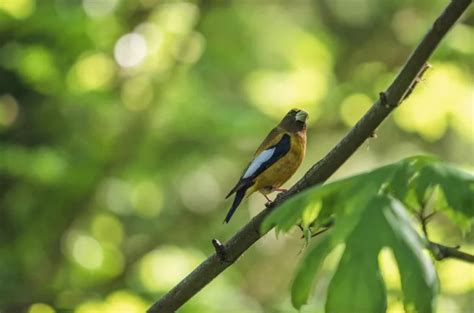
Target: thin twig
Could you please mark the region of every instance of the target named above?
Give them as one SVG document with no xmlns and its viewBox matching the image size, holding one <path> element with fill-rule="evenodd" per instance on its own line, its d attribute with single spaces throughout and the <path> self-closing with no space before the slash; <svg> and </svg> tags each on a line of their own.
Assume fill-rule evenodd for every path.
<svg viewBox="0 0 474 313">
<path fill-rule="evenodd" d="M 474 255 L 465 252 L 459 251 L 460 247 L 459 245 L 452 247 L 446 246 L 442 244 L 433 242 L 429 238 L 427 225 L 431 218 L 437 214 L 436 210 L 426 215 L 425 213 L 427 209 L 427 205 L 423 205 L 418 215 L 422 230 L 424 236 L 427 244 L 426 245 L 428 249 L 436 260 L 440 261 L 448 258 L 462 260 L 470 263 L 474 263 Z"/>
<path fill-rule="evenodd" d="M 332 227 L 325 227 L 327 228 L 323 228 L 312 234 L 311 233 L 311 238 L 313 238 L 317 236 L 322 234 L 330 229 Z"/>
<path fill-rule="evenodd" d="M 425 63 L 424 65 L 418 74 L 416 79 L 414 80 L 412 84 L 409 88 L 406 93 L 403 97 L 402 101 L 407 99 L 411 94 L 419 82 L 422 81 L 424 75 L 428 69 L 432 68 L 432 67 L 429 63 Z"/>
</svg>

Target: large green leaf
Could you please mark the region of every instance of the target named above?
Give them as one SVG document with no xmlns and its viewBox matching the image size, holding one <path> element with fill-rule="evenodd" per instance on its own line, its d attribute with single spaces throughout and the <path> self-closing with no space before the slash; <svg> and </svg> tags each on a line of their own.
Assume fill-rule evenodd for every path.
<svg viewBox="0 0 474 313">
<path fill-rule="evenodd" d="M 386 311 L 387 304 L 385 287 L 381 277 L 377 263 L 377 255 L 374 250 L 367 251 L 361 250 L 353 250 L 355 246 L 351 246 L 351 250 L 345 252 L 329 287 L 326 305 L 326 313 L 350 313 L 354 312 L 375 313 L 381 313 Z"/>
<path fill-rule="evenodd" d="M 386 236 L 381 233 L 387 230 L 380 227 L 383 217 L 380 213 L 380 207 L 383 203 L 383 199 L 377 198 L 367 204 L 359 223 L 347 239 L 344 253 L 329 287 L 326 305 L 326 313 L 350 313 L 354 312 L 375 313 L 385 312 L 387 305 L 385 287 L 378 266 L 378 254 L 383 245 L 381 239 Z"/>
<path fill-rule="evenodd" d="M 437 281 L 435 269 L 433 264 L 423 252 L 424 243 L 411 225 L 411 221 L 407 215 L 405 209 L 401 203 L 392 199 L 389 204 L 384 209 L 387 225 L 391 230 L 388 242 L 394 253 L 399 269 L 404 297 L 405 307 L 407 312 L 429 313 L 434 311 L 434 297 L 437 291 Z"/>
<path fill-rule="evenodd" d="M 302 226 L 318 228 L 330 220 L 335 222 L 328 235 L 310 249 L 297 271 L 292 287 L 292 302 L 297 309 L 306 303 L 313 286 L 316 274 L 327 254 L 338 244 L 345 244 L 345 250 L 329 286 L 326 308 L 327 313 L 363 312 L 368 313 L 375 312 L 380 313 L 386 311 L 386 291 L 379 271 L 378 255 L 383 246 L 392 249 L 399 268 L 406 312 L 430 313 L 434 311 L 434 301 L 437 290 L 437 279 L 433 264 L 423 251 L 426 243 L 414 229 L 406 205 L 412 210 L 419 210 L 429 204 L 434 204 L 432 210 L 443 210 L 459 225 L 471 223 L 474 215 L 472 203 L 474 196 L 474 181 L 473 176 L 444 164 L 432 157 L 413 157 L 382 167 L 371 172 L 361 174 L 325 185 L 311 188 L 289 200 L 272 212 L 263 225 L 264 231 L 276 224 L 277 230 L 288 231 L 294 224 L 302 222 Z M 438 189 L 441 196 L 437 202 L 430 201 Z"/>
<path fill-rule="evenodd" d="M 334 242 L 332 241 L 330 236 L 323 236 L 316 244 L 311 247 L 310 251 L 306 254 L 297 271 L 292 285 L 292 289 L 291 297 L 293 306 L 298 309 L 304 304 L 306 303 L 313 286 L 316 275 L 322 263 L 327 255 L 334 247 Z"/>
</svg>

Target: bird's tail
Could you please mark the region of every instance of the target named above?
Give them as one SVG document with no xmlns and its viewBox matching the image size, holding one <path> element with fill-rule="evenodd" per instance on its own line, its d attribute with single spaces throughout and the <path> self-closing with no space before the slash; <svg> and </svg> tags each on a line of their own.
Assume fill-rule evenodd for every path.
<svg viewBox="0 0 474 313">
<path fill-rule="evenodd" d="M 231 207 L 227 214 L 226 219 L 225 217 L 224 223 L 228 223 L 233 215 L 235 211 L 243 199 L 247 190 L 250 186 L 242 186 L 241 188 L 237 190 Z"/>
</svg>

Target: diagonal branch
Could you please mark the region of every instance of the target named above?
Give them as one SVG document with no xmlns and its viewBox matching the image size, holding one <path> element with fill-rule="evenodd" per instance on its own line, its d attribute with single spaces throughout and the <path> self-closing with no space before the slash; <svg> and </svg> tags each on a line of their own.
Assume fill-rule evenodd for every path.
<svg viewBox="0 0 474 313">
<path fill-rule="evenodd" d="M 360 147 L 367 138 L 371 137 L 375 130 L 381 123 L 399 104 L 405 98 L 412 88 L 425 67 L 426 62 L 442 39 L 470 4 L 472 0 L 453 0 L 436 20 L 431 28 L 414 51 L 398 75 L 386 91 L 381 93 L 379 98 L 369 110 L 339 143 L 320 161 L 313 166 L 291 189 L 277 197 L 272 207 L 265 209 L 239 230 L 226 244 L 219 248 L 219 253 L 214 253 L 205 260 L 176 286 L 166 294 L 149 309 L 147 313 L 170 313 L 175 311 L 238 259 L 238 257 L 264 235 L 260 230 L 260 225 L 268 214 L 291 196 L 307 188 L 324 182 Z M 226 258 L 221 258 L 224 253 Z"/>
</svg>

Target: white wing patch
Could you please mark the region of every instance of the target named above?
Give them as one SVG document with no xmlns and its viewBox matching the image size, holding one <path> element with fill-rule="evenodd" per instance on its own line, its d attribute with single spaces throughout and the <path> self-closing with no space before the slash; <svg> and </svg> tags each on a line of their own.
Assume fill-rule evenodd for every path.
<svg viewBox="0 0 474 313">
<path fill-rule="evenodd" d="M 267 161 L 272 157 L 274 153 L 276 148 L 274 146 L 272 149 L 268 149 L 263 151 L 253 160 L 244 174 L 242 178 L 247 178 L 251 176 L 260 168 L 263 163 Z"/>
</svg>

